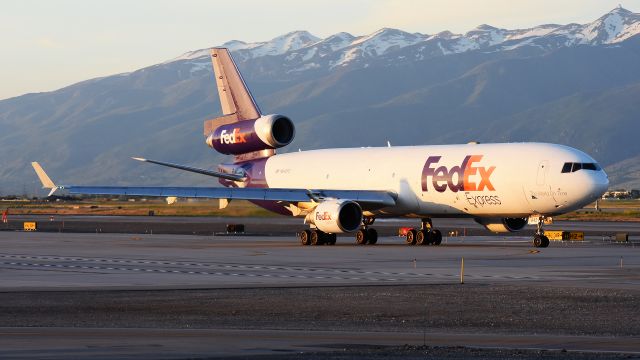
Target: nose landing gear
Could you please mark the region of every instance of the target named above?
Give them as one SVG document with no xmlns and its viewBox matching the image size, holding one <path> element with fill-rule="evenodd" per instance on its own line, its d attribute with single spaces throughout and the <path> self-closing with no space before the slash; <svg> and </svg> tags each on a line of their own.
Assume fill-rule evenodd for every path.
<svg viewBox="0 0 640 360">
<path fill-rule="evenodd" d="M 536 232 L 533 238 L 533 243 L 534 247 L 539 248 L 545 248 L 549 246 L 549 241 L 548 237 L 544 235 L 543 224 L 544 226 L 544 218 L 545 217 L 541 216 L 538 219 L 537 228 Z"/>
</svg>

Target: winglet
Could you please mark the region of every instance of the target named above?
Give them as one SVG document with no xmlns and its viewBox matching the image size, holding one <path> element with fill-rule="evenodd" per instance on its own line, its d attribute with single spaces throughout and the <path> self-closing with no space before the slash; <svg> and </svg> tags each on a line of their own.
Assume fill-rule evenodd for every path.
<svg viewBox="0 0 640 360">
<path fill-rule="evenodd" d="M 42 184 L 43 188 L 49 189 L 51 190 L 48 196 L 50 196 L 54 194 L 54 192 L 59 188 L 54 183 L 49 177 L 38 162 L 33 162 L 31 163 Z"/>
</svg>

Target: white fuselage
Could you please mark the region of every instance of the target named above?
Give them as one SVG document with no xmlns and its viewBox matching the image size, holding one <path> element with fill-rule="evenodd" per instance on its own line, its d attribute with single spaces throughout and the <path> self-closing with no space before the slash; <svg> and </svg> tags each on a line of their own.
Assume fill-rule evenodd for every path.
<svg viewBox="0 0 640 360">
<path fill-rule="evenodd" d="M 370 212 L 376 216 L 441 217 L 524 217 L 532 214 L 553 215 L 568 212 L 582 207 L 598 199 L 608 188 L 608 177 L 603 170 L 584 169 L 572 172 L 561 172 L 565 163 L 597 163 L 584 152 L 565 146 L 541 143 L 505 143 L 501 144 L 476 144 L 334 149 L 308 151 L 275 155 L 268 159 L 265 166 L 265 179 L 269 188 L 288 188 L 389 191 L 397 194 L 397 205 Z"/>
</svg>

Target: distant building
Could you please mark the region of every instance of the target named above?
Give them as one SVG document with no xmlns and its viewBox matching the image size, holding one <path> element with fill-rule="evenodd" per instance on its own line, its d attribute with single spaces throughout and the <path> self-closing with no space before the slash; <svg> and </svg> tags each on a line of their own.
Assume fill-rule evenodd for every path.
<svg viewBox="0 0 640 360">
<path fill-rule="evenodd" d="M 607 191 L 602 197 L 602 199 L 636 199 L 640 198 L 640 190 L 630 190 L 616 189 L 618 190 Z"/>
</svg>

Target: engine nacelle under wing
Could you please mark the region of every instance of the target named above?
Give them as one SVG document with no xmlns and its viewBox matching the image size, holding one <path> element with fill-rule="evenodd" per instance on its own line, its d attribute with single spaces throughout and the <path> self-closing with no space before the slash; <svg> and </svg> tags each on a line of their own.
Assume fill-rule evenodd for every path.
<svg viewBox="0 0 640 360">
<path fill-rule="evenodd" d="M 207 137 L 206 141 L 209 146 L 221 153 L 229 155 L 237 155 L 260 150 L 280 148 L 289 144 L 293 139 L 295 135 L 295 128 L 293 122 L 287 117 L 280 115 L 266 115 L 257 119 L 241 121 L 219 126 Z"/>
<path fill-rule="evenodd" d="M 527 222 L 527 218 L 475 218 L 476 222 L 484 226 L 489 230 L 496 233 L 504 233 L 515 232 L 521 230 L 526 226 Z"/>
<path fill-rule="evenodd" d="M 356 231 L 360 226 L 362 222 L 362 210 L 358 203 L 348 200 L 328 200 L 322 202 L 312 211 L 306 216 L 306 222 L 314 225 L 320 230 L 327 233 L 339 233 Z"/>
</svg>

